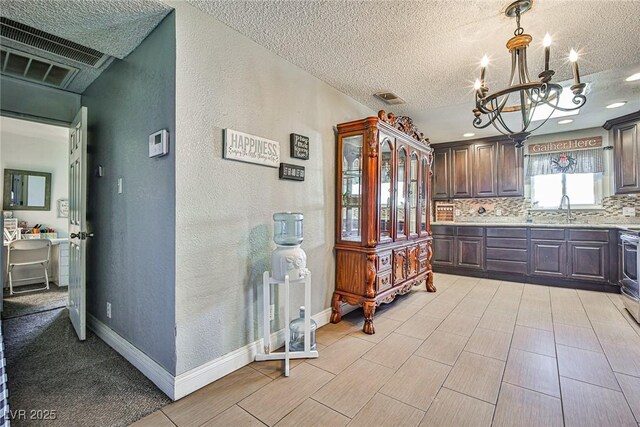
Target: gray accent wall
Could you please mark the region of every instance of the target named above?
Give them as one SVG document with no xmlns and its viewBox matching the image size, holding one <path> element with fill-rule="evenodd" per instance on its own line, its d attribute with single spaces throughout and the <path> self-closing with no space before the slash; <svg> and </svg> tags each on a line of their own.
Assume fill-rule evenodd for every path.
<svg viewBox="0 0 640 427">
<path fill-rule="evenodd" d="M 158 26 L 128 57 L 116 61 L 82 94 L 82 104 L 88 108 L 88 154 L 89 158 L 88 205 L 89 228 L 96 236 L 89 240 L 88 253 L 87 293 L 89 313 L 153 359 L 170 373 L 175 374 L 176 363 L 175 346 L 175 237 L 176 230 L 175 149 L 175 15 L 172 11 Z M 170 153 L 165 157 L 148 158 L 148 135 L 167 128 L 170 135 Z M 109 320 L 106 316 L 106 303 L 111 302 L 112 316 Z M 123 193 L 118 195 L 118 178 L 123 178 Z M 99 164 L 103 169 L 103 177 L 97 177 L 95 172 Z"/>
<path fill-rule="evenodd" d="M 62 90 L 16 79 L 3 75 L 0 79 L 0 106 L 2 115 L 12 117 L 59 125 L 69 125 L 73 120 L 80 107 L 80 95 Z"/>
<path fill-rule="evenodd" d="M 262 273 L 270 268 L 271 251 L 274 247 L 272 213 L 282 211 L 304 212 L 304 248 L 308 258 L 307 264 L 313 275 L 311 314 L 315 315 L 329 308 L 335 281 L 335 265 L 333 251 L 335 227 L 335 124 L 377 115 L 373 111 L 186 2 L 168 2 L 176 10 L 176 123 L 179 142 L 176 152 L 176 268 L 177 374 L 189 372 L 259 340 L 262 335 Z M 305 182 L 278 180 L 278 169 L 222 159 L 222 139 L 224 127 L 281 142 L 281 161 L 306 166 Z M 310 158 L 307 162 L 289 157 L 289 133 L 301 134 L 310 137 Z M 294 286 L 291 295 L 291 313 L 296 313 L 303 300 L 303 286 Z M 274 297 L 279 302 L 273 331 L 283 326 L 282 294 L 276 291 Z"/>
</svg>

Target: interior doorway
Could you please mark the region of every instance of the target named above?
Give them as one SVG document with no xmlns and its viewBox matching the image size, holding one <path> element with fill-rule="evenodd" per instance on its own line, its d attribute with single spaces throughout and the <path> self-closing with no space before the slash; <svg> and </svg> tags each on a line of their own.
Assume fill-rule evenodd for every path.
<svg viewBox="0 0 640 427">
<path fill-rule="evenodd" d="M 3 230 L 3 292 L 2 319 L 8 319 L 32 315 L 65 307 L 68 299 L 67 292 L 69 282 L 68 229 L 68 191 L 69 128 L 2 116 L 0 120 L 0 186 L 3 190 L 1 197 L 4 223 Z M 9 255 L 11 242 L 15 240 L 37 240 L 50 240 L 45 273 L 42 264 L 16 265 L 12 270 L 10 288 L 9 273 Z"/>
</svg>

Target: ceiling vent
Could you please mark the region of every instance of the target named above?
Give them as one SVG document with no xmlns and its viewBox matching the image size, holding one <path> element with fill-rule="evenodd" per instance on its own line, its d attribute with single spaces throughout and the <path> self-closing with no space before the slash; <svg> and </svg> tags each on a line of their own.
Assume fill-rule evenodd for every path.
<svg viewBox="0 0 640 427">
<path fill-rule="evenodd" d="M 97 68 L 101 66 L 109 56 L 98 51 L 42 31 L 18 22 L 8 19 L 4 17 L 0 17 L 0 35 L 6 38 L 62 57 L 87 65 Z"/>
<path fill-rule="evenodd" d="M 66 88 L 78 71 L 78 69 L 49 61 L 45 59 L 4 47 L 0 48 L 0 69 L 3 74 L 25 80 L 60 88 Z"/>
<path fill-rule="evenodd" d="M 391 92 L 381 92 L 379 93 L 375 93 L 374 96 L 375 96 L 383 101 L 388 104 L 392 105 L 405 104 L 406 102 L 401 98 L 395 94 Z"/>
</svg>

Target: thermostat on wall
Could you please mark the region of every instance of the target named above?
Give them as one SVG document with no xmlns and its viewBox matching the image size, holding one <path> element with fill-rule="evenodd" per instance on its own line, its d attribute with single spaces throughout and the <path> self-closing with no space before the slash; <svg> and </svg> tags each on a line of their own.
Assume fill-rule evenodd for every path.
<svg viewBox="0 0 640 427">
<path fill-rule="evenodd" d="M 149 136 L 149 158 L 160 156 L 168 154 L 169 150 L 169 134 L 167 130 L 163 129 Z"/>
</svg>

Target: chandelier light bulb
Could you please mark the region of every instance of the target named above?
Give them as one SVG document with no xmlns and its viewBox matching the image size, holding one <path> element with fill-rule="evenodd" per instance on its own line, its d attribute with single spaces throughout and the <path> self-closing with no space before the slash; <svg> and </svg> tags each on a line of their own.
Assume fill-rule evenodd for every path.
<svg viewBox="0 0 640 427">
<path fill-rule="evenodd" d="M 578 53 L 572 48 L 569 55 L 569 59 L 572 65 L 572 68 L 574 80 L 574 85 L 576 86 L 580 85 L 580 77 L 578 65 L 577 61 L 578 59 Z"/>
<path fill-rule="evenodd" d="M 549 73 L 550 52 L 551 40 L 551 36 L 547 32 L 543 40 L 544 52 L 544 65 L 545 73 Z M 551 78 L 549 75 L 549 79 Z"/>
<path fill-rule="evenodd" d="M 487 56 L 488 55 L 484 55 L 481 61 L 480 86 L 485 86 L 485 79 L 486 71 L 489 60 Z"/>
<path fill-rule="evenodd" d="M 569 55 L 569 60 L 574 63 L 577 62 L 578 58 L 578 53 L 572 48 Z"/>
</svg>

